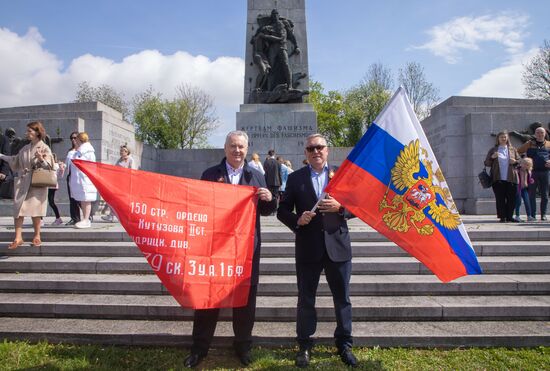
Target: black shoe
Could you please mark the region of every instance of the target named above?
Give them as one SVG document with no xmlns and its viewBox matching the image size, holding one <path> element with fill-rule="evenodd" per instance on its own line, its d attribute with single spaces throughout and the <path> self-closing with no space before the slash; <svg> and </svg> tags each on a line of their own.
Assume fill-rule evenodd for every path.
<svg viewBox="0 0 550 371">
<path fill-rule="evenodd" d="M 519 220 L 518 220 L 514 218 L 510 219 L 507 219 L 507 222 L 518 223 L 519 223 Z"/>
<path fill-rule="evenodd" d="M 506 219 L 504 218 L 500 218 L 500 223 L 505 223 L 506 221 Z"/>
<path fill-rule="evenodd" d="M 308 366 L 310 362 L 310 350 L 308 349 L 301 349 L 297 354 L 295 362 L 295 365 L 300 368 L 304 368 Z"/>
<path fill-rule="evenodd" d="M 75 224 L 77 223 L 75 222 L 78 222 L 73 219 L 70 220 L 66 223 L 64 224 L 67 226 L 71 226 Z"/>
<path fill-rule="evenodd" d="M 340 357 L 343 363 L 347 365 L 352 367 L 356 367 L 358 362 L 356 358 L 352 352 L 350 348 L 346 347 L 339 351 L 339 353 Z"/>
<path fill-rule="evenodd" d="M 242 365 L 247 366 L 251 364 L 252 363 L 250 351 L 248 350 L 241 352 L 236 352 L 237 356 L 239 359 Z"/>
<path fill-rule="evenodd" d="M 184 361 L 184 367 L 189 368 L 193 368 L 197 366 L 202 360 L 205 357 L 197 353 L 191 353 Z"/>
</svg>

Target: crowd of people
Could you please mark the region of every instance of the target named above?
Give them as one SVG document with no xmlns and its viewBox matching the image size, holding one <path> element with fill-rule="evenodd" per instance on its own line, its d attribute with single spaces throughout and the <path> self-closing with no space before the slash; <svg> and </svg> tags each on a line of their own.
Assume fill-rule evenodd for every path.
<svg viewBox="0 0 550 371">
<path fill-rule="evenodd" d="M 66 179 L 69 202 L 69 210 L 70 218 L 64 225 L 81 229 L 90 228 L 93 219 L 92 212 L 92 205 L 98 201 L 98 193 L 96 188 L 89 178 L 74 165 L 73 160 L 78 159 L 90 161 L 96 161 L 95 151 L 87 132 L 71 132 L 70 137 L 71 146 L 67 152 L 64 161 L 59 160 L 58 156 L 51 151 L 49 138 L 46 133 L 43 124 L 39 121 L 35 121 L 28 124 L 24 139 L 15 138 L 15 130 L 8 129 L 2 139 L 0 155 L 0 183 L 4 185 L 9 184 L 13 190 L 9 191 L 4 190 L 3 196 L 13 194 L 14 203 L 15 237 L 13 242 L 9 245 L 9 249 L 15 249 L 24 244 L 22 237 L 22 226 L 24 217 L 31 217 L 33 223 L 34 235 L 31 245 L 41 247 L 40 231 L 49 205 L 56 217 L 51 226 L 61 226 L 63 222 L 59 209 L 55 201 L 55 196 L 59 186 L 59 180 Z M 43 168 L 55 172 L 55 184 L 47 186 L 33 184 L 32 178 L 33 170 Z M 120 156 L 115 165 L 127 168 L 136 168 L 129 147 L 125 144 L 120 147 Z M 107 205 L 105 210 L 111 210 L 104 219 L 111 222 L 115 220 L 115 212 Z M 24 144 L 14 149 L 18 142 Z"/>
<path fill-rule="evenodd" d="M 532 222 L 537 220 L 537 195 L 540 195 L 540 221 L 547 221 L 547 209 L 549 193 L 550 147 L 547 130 L 541 125 L 535 129 L 533 138 L 529 139 L 517 149 L 511 144 L 508 132 L 504 131 L 497 134 L 495 145 L 488 152 L 484 162 L 485 166 L 489 167 L 492 183 L 492 188 L 495 196 L 497 217 L 501 223 L 510 222 L 515 223 L 525 221 Z M 520 211 L 523 200 L 526 216 L 525 220 L 520 217 Z"/>
</svg>

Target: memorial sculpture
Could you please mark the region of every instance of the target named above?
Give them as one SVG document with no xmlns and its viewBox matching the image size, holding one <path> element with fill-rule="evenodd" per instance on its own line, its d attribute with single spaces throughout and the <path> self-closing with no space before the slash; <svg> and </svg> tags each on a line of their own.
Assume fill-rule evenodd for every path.
<svg viewBox="0 0 550 371">
<path fill-rule="evenodd" d="M 518 139 L 523 143 L 524 143 L 530 140 L 534 140 L 535 138 L 534 134 L 536 129 L 539 127 L 543 127 L 543 124 L 539 122 L 535 122 L 531 124 L 530 124 L 528 129 L 523 131 L 512 131 L 510 132 L 510 136 Z M 547 135 L 546 133 L 546 138 L 547 140 L 549 136 L 548 132 L 550 131 L 546 129 Z M 550 130 L 550 122 L 549 124 L 549 128 Z"/>
<path fill-rule="evenodd" d="M 270 16 L 258 15 L 257 20 L 259 28 L 251 40 L 253 55 L 253 60 L 258 69 L 255 84 L 255 89 L 250 93 L 249 103 L 301 103 L 303 96 L 309 94 L 307 90 L 296 89 L 300 83 L 299 79 L 305 78 L 306 74 L 301 72 L 293 73 L 289 59 L 301 53 L 294 34 L 294 25 L 291 20 L 280 17 L 277 10 L 273 9 Z M 289 43 L 292 49 L 289 54 Z"/>
</svg>

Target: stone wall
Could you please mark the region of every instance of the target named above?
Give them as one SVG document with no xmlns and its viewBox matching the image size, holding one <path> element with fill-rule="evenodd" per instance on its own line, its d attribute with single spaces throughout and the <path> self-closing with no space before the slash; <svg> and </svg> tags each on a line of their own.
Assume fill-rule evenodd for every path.
<svg viewBox="0 0 550 371">
<path fill-rule="evenodd" d="M 538 121 L 546 126 L 550 121 L 550 101 L 519 99 L 463 97 L 452 96 L 431 110 L 431 116 L 422 121 L 422 125 L 449 186 L 454 199 L 461 213 L 470 214 L 495 214 L 494 196 L 491 189 L 483 189 L 478 182 L 477 175 L 483 168 L 483 162 L 488 151 L 495 143 L 495 135 L 502 130 L 515 131 L 525 131 L 531 123 Z M 512 144 L 517 147 L 523 143 L 512 137 Z"/>
</svg>

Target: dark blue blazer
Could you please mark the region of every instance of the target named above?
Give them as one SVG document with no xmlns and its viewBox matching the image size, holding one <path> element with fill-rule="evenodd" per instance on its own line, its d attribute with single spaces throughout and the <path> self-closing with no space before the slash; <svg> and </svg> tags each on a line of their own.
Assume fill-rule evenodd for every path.
<svg viewBox="0 0 550 371">
<path fill-rule="evenodd" d="M 317 197 L 311 179 L 309 165 L 289 174 L 284 194 L 281 199 L 277 215 L 278 219 L 291 229 L 295 234 L 295 254 L 297 263 L 312 263 L 321 261 L 326 251 L 330 259 L 334 262 L 344 262 L 350 260 L 352 255 L 348 226 L 346 220 L 354 216 L 345 210 L 343 214 L 337 213 L 321 213 L 316 210 L 317 214 L 307 226 L 298 226 L 297 222 L 302 212 L 311 210 L 317 201 Z"/>
<path fill-rule="evenodd" d="M 257 206 L 254 242 L 254 252 L 251 283 L 253 285 L 258 284 L 261 241 L 260 215 L 267 216 L 274 212 L 277 206 L 275 197 L 273 197 L 272 201 L 268 202 L 259 200 Z M 226 159 L 224 158 L 221 163 L 204 171 L 201 177 L 201 180 L 226 183 L 230 184 L 230 182 L 226 166 Z M 239 184 L 244 185 L 248 185 L 258 187 L 267 188 L 264 176 L 259 171 L 245 164 Z"/>
</svg>

